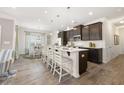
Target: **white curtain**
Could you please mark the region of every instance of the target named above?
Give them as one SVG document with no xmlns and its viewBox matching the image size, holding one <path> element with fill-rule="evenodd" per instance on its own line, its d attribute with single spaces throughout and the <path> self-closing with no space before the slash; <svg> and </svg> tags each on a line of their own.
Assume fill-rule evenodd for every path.
<svg viewBox="0 0 124 93">
<path fill-rule="evenodd" d="M 39 47 L 39 48 L 44 45 L 45 45 L 46 41 L 46 39 L 45 35 L 40 33 L 26 32 L 26 50 L 30 51 L 28 52 L 33 52 L 33 51 L 35 47 Z"/>
</svg>

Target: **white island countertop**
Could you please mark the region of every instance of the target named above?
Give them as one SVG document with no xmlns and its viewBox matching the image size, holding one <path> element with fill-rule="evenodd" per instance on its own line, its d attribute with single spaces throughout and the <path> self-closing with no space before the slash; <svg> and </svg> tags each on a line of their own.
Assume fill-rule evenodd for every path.
<svg viewBox="0 0 124 93">
<path fill-rule="evenodd" d="M 75 52 L 84 51 L 88 51 L 88 49 L 84 49 L 74 48 L 63 47 L 62 49 L 61 47 L 62 51 L 71 52 Z"/>
</svg>

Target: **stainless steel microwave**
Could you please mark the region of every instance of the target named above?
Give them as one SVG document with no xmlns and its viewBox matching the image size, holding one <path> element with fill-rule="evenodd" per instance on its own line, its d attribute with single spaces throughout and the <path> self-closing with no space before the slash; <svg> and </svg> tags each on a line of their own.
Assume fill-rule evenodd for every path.
<svg viewBox="0 0 124 93">
<path fill-rule="evenodd" d="M 81 35 L 75 35 L 74 37 L 73 35 L 73 40 L 76 41 L 80 41 L 81 39 Z"/>
</svg>

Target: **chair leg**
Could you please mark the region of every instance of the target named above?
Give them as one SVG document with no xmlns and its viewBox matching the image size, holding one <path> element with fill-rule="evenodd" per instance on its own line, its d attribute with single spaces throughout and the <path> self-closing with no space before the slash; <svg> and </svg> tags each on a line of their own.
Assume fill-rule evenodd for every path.
<svg viewBox="0 0 124 93">
<path fill-rule="evenodd" d="M 53 74 L 54 76 L 55 74 L 56 66 L 56 62 L 54 65 Z"/>
<path fill-rule="evenodd" d="M 49 66 L 48 62 L 46 62 L 47 68 L 49 68 Z"/>
<path fill-rule="evenodd" d="M 54 71 L 53 70 L 53 63 L 52 61 L 50 72 Z"/>
<path fill-rule="evenodd" d="M 61 82 L 62 76 L 62 68 L 60 66 L 60 71 L 59 82 Z"/>
</svg>

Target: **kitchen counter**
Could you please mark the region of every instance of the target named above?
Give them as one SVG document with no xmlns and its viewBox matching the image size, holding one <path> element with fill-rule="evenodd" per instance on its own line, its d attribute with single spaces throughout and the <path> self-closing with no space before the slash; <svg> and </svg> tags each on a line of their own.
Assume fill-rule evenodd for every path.
<svg viewBox="0 0 124 93">
<path fill-rule="evenodd" d="M 62 51 L 71 52 L 75 52 L 84 51 L 88 51 L 88 49 L 86 49 L 74 48 L 63 47 L 62 49 L 61 47 Z"/>
<path fill-rule="evenodd" d="M 79 47 L 83 49 L 83 48 L 86 49 L 84 48 L 89 49 L 103 49 L 100 47 L 85 47 L 81 46 L 77 46 L 75 47 Z"/>
</svg>

